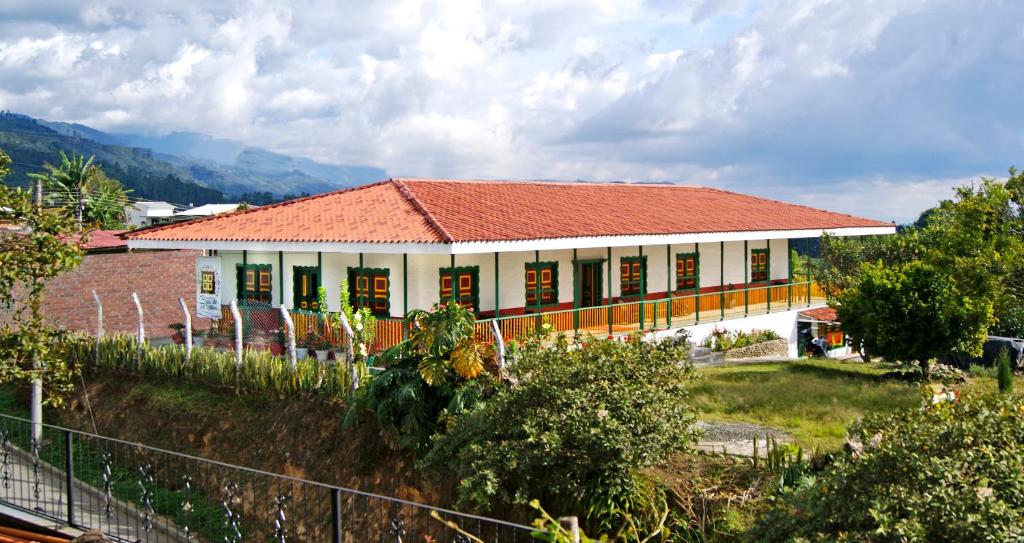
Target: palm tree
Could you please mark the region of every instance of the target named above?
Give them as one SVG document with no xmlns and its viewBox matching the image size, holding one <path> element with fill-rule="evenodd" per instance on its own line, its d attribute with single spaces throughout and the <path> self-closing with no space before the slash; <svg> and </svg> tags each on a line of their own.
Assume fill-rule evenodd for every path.
<svg viewBox="0 0 1024 543">
<path fill-rule="evenodd" d="M 47 163 L 43 165 L 47 172 L 28 174 L 33 178 L 41 181 L 48 192 L 47 203 L 52 206 L 66 208 L 72 212 L 80 228 L 86 223 L 96 223 L 102 228 L 123 228 L 125 220 L 125 207 L 129 204 L 128 190 L 124 189 L 119 181 L 107 177 L 99 166 L 93 164 L 94 156 L 86 159 L 73 153 L 70 158 L 61 150 L 61 163 L 59 167 Z"/>
<path fill-rule="evenodd" d="M 43 182 L 44 189 L 52 191 L 50 198 L 51 203 L 55 201 L 62 207 L 74 207 L 74 216 L 80 229 L 83 225 L 86 202 L 86 194 L 96 176 L 97 168 L 93 166 L 94 156 L 86 160 L 84 155 L 79 156 L 73 152 L 70 159 L 61 150 L 61 163 L 59 167 L 44 162 L 45 173 L 32 173 L 28 176 Z"/>
</svg>

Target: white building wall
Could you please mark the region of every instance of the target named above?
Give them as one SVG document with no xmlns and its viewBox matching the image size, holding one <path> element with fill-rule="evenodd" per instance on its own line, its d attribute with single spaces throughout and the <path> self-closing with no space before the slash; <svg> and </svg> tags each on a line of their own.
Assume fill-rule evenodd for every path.
<svg viewBox="0 0 1024 543">
<path fill-rule="evenodd" d="M 797 341 L 797 321 L 798 313 L 807 308 L 802 308 L 798 310 L 784 311 L 729 320 L 703 323 L 697 325 L 684 327 L 690 332 L 690 341 L 696 345 L 700 345 L 716 328 L 720 330 L 751 332 L 755 330 L 773 330 L 783 338 L 787 339 L 789 346 L 788 355 L 791 359 L 799 356 Z M 653 334 L 654 338 L 667 337 L 677 333 L 679 328 L 667 330 L 661 330 Z"/>
<path fill-rule="evenodd" d="M 716 287 L 721 284 L 721 243 L 702 243 L 698 244 L 673 244 L 666 249 L 665 245 L 643 246 L 643 254 L 648 258 L 647 292 L 662 293 L 675 287 L 675 258 L 678 253 L 698 252 L 700 260 L 700 288 Z M 428 309 L 439 301 L 439 269 L 450 266 L 450 255 L 409 254 L 408 259 L 409 309 Z M 284 253 L 284 270 L 280 269 L 278 253 L 250 251 L 246 257 L 251 264 L 268 264 L 272 266 L 273 298 L 275 306 L 281 299 L 281 273 L 283 277 L 284 304 L 290 308 L 293 304 L 293 266 L 317 266 L 317 253 Z M 499 259 L 500 277 L 500 304 L 502 309 L 525 307 L 525 263 L 535 261 L 534 251 L 500 253 Z M 578 249 L 576 257 L 580 260 L 602 260 L 602 291 L 605 298 L 609 297 L 608 286 L 610 277 L 612 298 L 621 297 L 619 270 L 622 257 L 639 255 L 639 247 L 618 247 L 612 249 L 610 270 L 607 248 Z M 339 282 L 346 278 L 348 268 L 359 266 L 358 254 L 322 253 L 322 272 L 321 283 L 326 289 L 329 311 L 340 310 Z M 365 268 L 390 268 L 391 315 L 399 318 L 404 312 L 402 254 L 368 254 L 363 255 Z M 480 282 L 480 310 L 489 312 L 495 310 L 494 253 L 456 255 L 456 267 L 478 266 Z M 743 254 L 743 242 L 725 242 L 725 284 L 743 284 L 745 267 L 749 278 L 749 250 L 766 247 L 766 240 L 747 242 L 748 254 Z M 575 275 L 572 250 L 540 251 L 540 261 L 558 261 L 559 303 L 573 304 Z M 242 261 L 242 252 L 222 252 L 220 256 L 222 261 L 223 284 L 221 300 L 225 305 L 236 297 L 235 269 Z M 776 280 L 788 278 L 788 240 L 771 240 L 771 277 Z"/>
</svg>

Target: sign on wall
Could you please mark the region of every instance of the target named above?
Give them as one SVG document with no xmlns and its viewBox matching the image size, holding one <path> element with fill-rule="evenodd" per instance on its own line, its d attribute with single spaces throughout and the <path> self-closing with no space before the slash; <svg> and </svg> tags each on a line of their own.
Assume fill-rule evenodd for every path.
<svg viewBox="0 0 1024 543">
<path fill-rule="evenodd" d="M 196 262 L 197 297 L 197 316 L 213 319 L 219 319 L 221 315 L 220 293 L 221 289 L 221 261 L 219 256 L 211 257 L 197 257 Z"/>
</svg>

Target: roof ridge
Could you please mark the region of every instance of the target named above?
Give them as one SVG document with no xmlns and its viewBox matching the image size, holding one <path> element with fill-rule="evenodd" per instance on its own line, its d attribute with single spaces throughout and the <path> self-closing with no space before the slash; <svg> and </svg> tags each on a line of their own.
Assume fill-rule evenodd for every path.
<svg viewBox="0 0 1024 543">
<path fill-rule="evenodd" d="M 403 179 L 399 178 L 391 178 L 389 181 L 396 187 L 398 191 L 419 213 L 425 217 L 428 222 L 442 238 L 446 243 L 453 243 L 454 239 L 427 208 L 422 204 L 409 187 L 405 184 Z"/>
<path fill-rule="evenodd" d="M 709 188 L 699 185 L 685 184 L 668 181 L 595 181 L 577 180 L 573 181 L 534 179 L 485 179 L 414 177 L 399 177 L 392 180 L 402 182 L 447 183 L 496 184 L 538 185 L 543 186 L 620 186 L 643 187 L 668 187 L 698 189 Z"/>
<path fill-rule="evenodd" d="M 251 206 L 247 209 L 224 214 L 218 214 L 180 222 L 175 222 L 153 227 L 147 227 L 127 232 L 125 236 L 132 237 L 136 233 L 149 233 L 170 230 L 177 228 L 206 222 L 222 218 L 227 215 L 236 216 L 262 210 L 276 208 L 343 193 L 360 190 L 388 183 L 391 179 L 387 179 L 367 184 L 344 188 L 333 191 L 296 198 L 262 206 Z"/>
</svg>

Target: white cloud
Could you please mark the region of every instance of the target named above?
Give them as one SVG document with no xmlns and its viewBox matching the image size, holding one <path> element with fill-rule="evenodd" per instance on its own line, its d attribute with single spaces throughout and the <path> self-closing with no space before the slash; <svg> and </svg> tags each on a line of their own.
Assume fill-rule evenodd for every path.
<svg viewBox="0 0 1024 543">
<path fill-rule="evenodd" d="M 92 123 L 101 129 L 190 130 L 328 161 L 380 165 L 392 174 L 580 179 L 657 179 L 726 186 L 884 218 L 915 216 L 948 181 L 981 172 L 997 174 L 1019 157 L 1024 111 L 1019 95 L 1024 39 L 1019 27 L 1024 5 L 1006 0 L 992 0 L 984 10 L 955 0 L 780 0 L 773 2 L 690 0 L 683 2 L 536 0 L 502 2 L 413 0 L 339 4 L 325 0 L 137 3 L 130 0 L 91 0 L 80 6 L 0 5 L 0 107 L 49 118 Z"/>
</svg>

